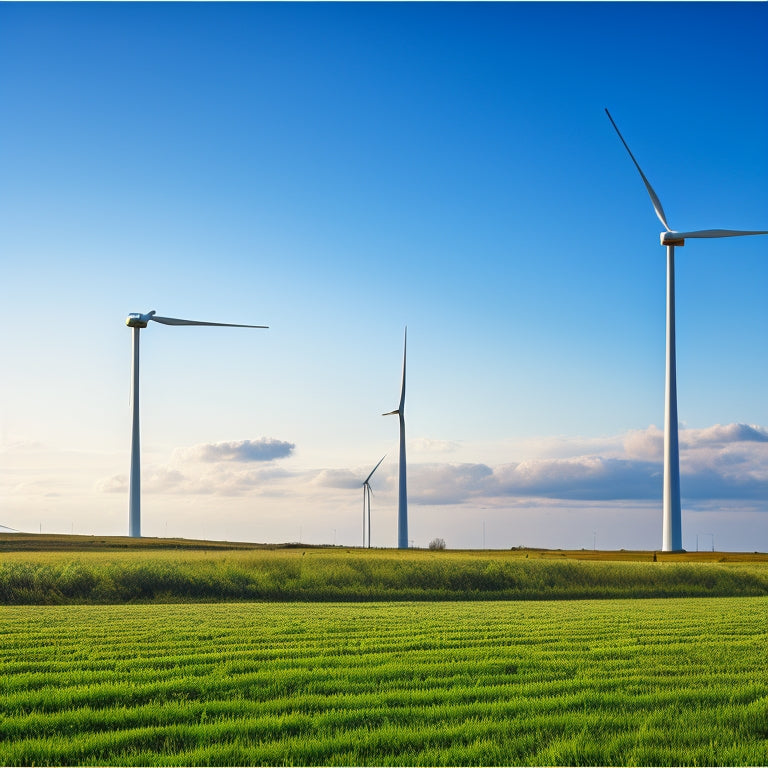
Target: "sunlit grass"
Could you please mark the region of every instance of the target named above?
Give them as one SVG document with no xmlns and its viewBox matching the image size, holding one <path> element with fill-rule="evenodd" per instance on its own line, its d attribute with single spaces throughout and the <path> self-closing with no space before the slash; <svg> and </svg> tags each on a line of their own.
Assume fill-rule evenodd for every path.
<svg viewBox="0 0 768 768">
<path fill-rule="evenodd" d="M 0 604 L 123 603 L 127 602 L 409 600 L 566 599 L 693 596 L 768 596 L 768 557 L 723 555 L 714 563 L 709 556 L 679 554 L 641 553 L 607 553 L 530 550 L 470 552 L 462 551 L 434 552 L 422 550 L 367 550 L 351 548 L 245 548 L 235 549 L 177 548 L 172 544 L 151 548 L 143 541 L 134 548 L 117 539 L 119 545 L 108 547 L 5 551 L 0 562 Z"/>
<path fill-rule="evenodd" d="M 568 764 L 763 765 L 768 757 L 768 678 L 765 674 L 768 598 L 632 601 L 323 603 L 19 607 L 0 608 L 0 760 L 1 764 L 246 765 L 264 764 L 431 765 Z"/>
</svg>

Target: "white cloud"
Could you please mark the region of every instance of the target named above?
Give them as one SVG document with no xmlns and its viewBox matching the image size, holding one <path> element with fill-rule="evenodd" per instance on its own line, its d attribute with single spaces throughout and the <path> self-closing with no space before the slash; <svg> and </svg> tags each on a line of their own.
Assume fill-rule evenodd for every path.
<svg viewBox="0 0 768 768">
<path fill-rule="evenodd" d="M 187 448 L 179 449 L 175 452 L 177 460 L 182 461 L 213 462 L 232 461 L 239 462 L 264 462 L 289 457 L 295 449 L 295 444 L 270 438 L 261 438 L 257 440 L 246 440 L 201 444 Z"/>
<path fill-rule="evenodd" d="M 494 474 L 498 484 L 498 494 L 506 496 L 528 496 L 559 499 L 588 500 L 646 499 L 660 497 L 661 489 L 658 480 L 660 468 L 653 463 L 595 456 L 584 456 L 565 459 L 546 459 L 529 461 L 498 468 Z"/>
<path fill-rule="evenodd" d="M 625 455 L 629 458 L 651 461 L 662 461 L 663 455 L 663 431 L 652 425 L 644 430 L 632 430 L 627 433 L 623 441 L 623 447 Z"/>
<path fill-rule="evenodd" d="M 682 447 L 694 447 L 706 445 L 723 445 L 733 443 L 755 442 L 762 443 L 768 443 L 768 429 L 759 426 L 736 423 L 725 425 L 718 424 L 708 428 L 700 429 L 686 429 L 680 431 L 680 441 Z"/>
<path fill-rule="evenodd" d="M 100 493 L 128 493 L 128 477 L 123 474 L 113 475 L 113 476 L 97 480 L 94 485 L 96 491 Z"/>
<path fill-rule="evenodd" d="M 494 471 L 484 464 L 461 463 L 463 464 L 416 464 L 409 468 L 409 497 L 416 503 L 433 505 L 438 504 L 455 504 L 486 493 Z"/>
<path fill-rule="evenodd" d="M 149 494 L 214 495 L 232 496 L 264 491 L 265 487 L 291 477 L 291 473 L 270 463 L 277 459 L 288 457 L 294 452 L 295 444 L 270 438 L 262 438 L 258 440 L 248 440 L 201 444 L 173 450 L 168 464 L 145 465 L 142 474 L 142 491 Z M 103 493 L 128 493 L 128 477 L 124 474 L 118 474 L 96 481 L 96 490 Z M 254 467 L 255 463 L 267 465 Z"/>
<path fill-rule="evenodd" d="M 634 430 L 619 436 L 591 439 L 569 438 L 547 438 L 530 441 L 539 453 L 538 457 L 519 462 L 489 466 L 482 464 L 409 464 L 409 489 L 412 501 L 423 504 L 460 504 L 474 498 L 488 503 L 516 499 L 538 499 L 586 501 L 652 501 L 661 499 L 662 483 L 663 432 L 652 424 L 646 430 Z M 680 429 L 682 497 L 692 500 L 717 498 L 763 502 L 768 498 L 768 429 L 755 425 L 730 424 L 701 429 Z"/>
</svg>

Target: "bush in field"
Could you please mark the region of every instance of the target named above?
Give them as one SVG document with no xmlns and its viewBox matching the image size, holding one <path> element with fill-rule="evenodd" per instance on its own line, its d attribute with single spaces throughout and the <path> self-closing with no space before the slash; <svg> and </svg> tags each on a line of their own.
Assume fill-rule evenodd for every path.
<svg viewBox="0 0 768 768">
<path fill-rule="evenodd" d="M 432 540 L 428 545 L 430 550 L 446 550 L 446 544 L 444 539 L 437 537 Z"/>
</svg>

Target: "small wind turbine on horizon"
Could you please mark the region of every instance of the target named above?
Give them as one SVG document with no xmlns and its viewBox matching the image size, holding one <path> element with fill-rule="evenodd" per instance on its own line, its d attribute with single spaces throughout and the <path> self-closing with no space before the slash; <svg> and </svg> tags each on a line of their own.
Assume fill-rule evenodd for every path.
<svg viewBox="0 0 768 768">
<path fill-rule="evenodd" d="M 172 326 L 212 326 L 223 327 L 268 328 L 268 326 L 207 322 L 157 316 L 154 310 L 146 314 L 130 313 L 125 324 L 133 329 L 131 397 L 132 422 L 131 435 L 131 452 L 129 494 L 129 537 L 141 537 L 141 491 L 139 409 L 139 346 L 140 330 L 147 327 L 149 321 Z"/>
<path fill-rule="evenodd" d="M 677 396 L 676 377 L 675 301 L 674 256 L 675 245 L 682 247 L 687 238 L 719 238 L 768 234 L 768 231 L 749 231 L 716 229 L 682 232 L 671 230 L 659 199 L 627 144 L 609 112 L 604 110 L 638 171 L 649 195 L 654 209 L 665 230 L 660 236 L 661 245 L 667 247 L 666 322 L 666 366 L 665 389 L 664 456 L 663 491 L 663 534 L 662 551 L 682 551 L 682 546 Z"/>
<path fill-rule="evenodd" d="M 375 466 L 363 483 L 363 547 L 365 547 L 366 521 L 366 501 L 367 503 L 367 521 L 368 543 L 368 549 L 371 545 L 371 500 L 372 490 L 370 485 L 370 481 L 373 475 L 386 457 L 386 453 Z"/>
<path fill-rule="evenodd" d="M 399 477 L 398 506 L 398 549 L 408 549 L 408 537 L 407 492 L 405 429 L 404 413 L 406 378 L 407 327 L 405 327 L 402 381 L 400 401 L 397 409 L 381 415 L 398 415 L 400 427 Z"/>
</svg>

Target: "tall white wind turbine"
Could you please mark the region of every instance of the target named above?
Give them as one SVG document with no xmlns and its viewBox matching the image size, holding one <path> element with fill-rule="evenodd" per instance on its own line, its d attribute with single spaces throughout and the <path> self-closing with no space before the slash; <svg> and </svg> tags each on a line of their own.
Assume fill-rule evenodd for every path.
<svg viewBox="0 0 768 768">
<path fill-rule="evenodd" d="M 663 497 L 663 528 L 662 551 L 681 551 L 682 545 L 677 400 L 676 374 L 674 248 L 678 246 L 682 247 L 687 238 L 716 238 L 768 234 L 768 231 L 749 231 L 716 229 L 684 232 L 678 232 L 670 229 L 660 201 L 627 144 L 607 108 L 607 115 L 639 173 L 650 197 L 655 212 L 665 229 L 660 236 L 661 245 L 667 247 L 666 322 L 666 356 Z"/>
<path fill-rule="evenodd" d="M 406 372 L 407 326 L 405 331 L 401 394 L 398 409 L 382 415 L 399 415 L 400 433 L 399 475 L 398 510 L 398 549 L 408 549 L 408 526 L 407 503 L 406 458 L 404 411 L 405 396 Z"/>
<path fill-rule="evenodd" d="M 147 327 L 149 321 L 175 326 L 213 326 L 259 328 L 267 328 L 267 326 L 241 325 L 237 324 L 207 322 L 157 316 L 154 310 L 146 314 L 130 313 L 125 324 L 133 329 L 132 379 L 131 388 L 131 406 L 132 414 L 129 501 L 129 537 L 141 537 L 140 488 L 141 477 L 140 466 L 139 399 L 139 346 L 140 330 Z"/>
<path fill-rule="evenodd" d="M 386 453 L 375 466 L 363 483 L 363 548 L 366 544 L 366 502 L 367 504 L 367 525 L 368 541 L 367 545 L 369 549 L 371 545 L 371 498 L 372 492 L 370 482 L 373 475 L 383 461 L 386 456 Z"/>
</svg>

